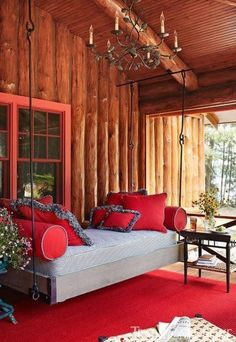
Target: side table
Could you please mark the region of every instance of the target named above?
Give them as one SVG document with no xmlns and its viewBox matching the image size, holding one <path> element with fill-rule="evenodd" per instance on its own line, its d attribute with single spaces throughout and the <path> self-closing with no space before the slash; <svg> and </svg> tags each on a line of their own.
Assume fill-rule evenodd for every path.
<svg viewBox="0 0 236 342">
<path fill-rule="evenodd" d="M 201 270 L 211 271 L 218 272 L 226 274 L 226 289 L 228 293 L 230 289 L 230 274 L 236 270 L 236 264 L 230 260 L 230 249 L 236 246 L 236 241 L 231 241 L 231 235 L 228 233 L 222 233 L 212 232 L 201 230 L 195 230 L 186 229 L 180 232 L 180 234 L 184 239 L 184 283 L 187 284 L 187 272 L 188 268 L 194 268 L 199 270 L 199 277 L 201 277 Z M 197 265 L 196 262 L 188 262 L 188 245 L 193 245 L 198 246 L 198 256 L 201 256 L 203 250 L 211 254 L 216 255 L 218 259 L 222 261 L 215 266 L 207 266 Z M 225 250 L 226 256 L 222 255 L 215 250 L 215 248 Z M 222 244 L 217 245 L 218 241 Z"/>
<path fill-rule="evenodd" d="M 13 314 L 14 310 L 13 306 L 8 304 L 1 299 L 0 300 L 0 320 L 5 318 L 8 317 L 13 324 L 17 324 L 17 322 Z M 3 273 L 1 270 L 0 275 L 7 272 L 4 271 Z M 0 286 L 1 288 L 1 283 Z"/>
</svg>

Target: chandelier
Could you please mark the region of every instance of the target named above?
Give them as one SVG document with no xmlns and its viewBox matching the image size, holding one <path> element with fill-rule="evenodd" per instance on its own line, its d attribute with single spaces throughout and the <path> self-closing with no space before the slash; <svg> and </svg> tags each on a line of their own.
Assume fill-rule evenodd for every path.
<svg viewBox="0 0 236 342">
<path fill-rule="evenodd" d="M 96 51 L 96 47 L 94 43 L 94 37 L 93 26 L 90 27 L 89 32 L 89 42 L 87 45 L 96 56 L 98 60 L 103 57 L 108 60 L 111 64 L 116 66 L 120 71 L 125 70 L 138 70 L 142 67 L 150 69 L 156 69 L 162 58 L 174 59 L 175 55 L 182 50 L 178 45 L 178 36 L 176 31 L 174 31 L 174 46 L 171 54 L 162 54 L 160 48 L 164 41 L 169 35 L 169 33 L 165 32 L 165 18 L 163 12 L 161 13 L 160 20 L 160 32 L 158 35 L 160 39 L 160 43 L 155 45 L 150 44 L 141 44 L 140 37 L 147 29 L 148 25 L 141 20 L 140 15 L 137 15 L 132 12 L 135 4 L 141 2 L 141 0 L 124 0 L 126 6 L 120 10 L 123 15 L 123 20 L 130 28 L 124 33 L 120 28 L 119 22 L 120 18 L 119 13 L 116 11 L 115 20 L 115 26 L 111 33 L 115 38 L 114 43 L 109 40 L 107 42 L 107 50 L 104 55 L 102 55 Z"/>
</svg>

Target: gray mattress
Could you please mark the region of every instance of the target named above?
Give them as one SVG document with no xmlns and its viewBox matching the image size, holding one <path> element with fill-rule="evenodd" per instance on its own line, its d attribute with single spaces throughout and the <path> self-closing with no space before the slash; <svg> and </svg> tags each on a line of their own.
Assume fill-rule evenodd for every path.
<svg viewBox="0 0 236 342">
<path fill-rule="evenodd" d="M 36 267 L 37 273 L 49 276 L 59 276 L 70 273 L 78 272 L 83 270 L 130 257 L 140 255 L 144 255 L 152 252 L 158 249 L 164 248 L 176 244 L 176 233 L 172 231 L 168 231 L 167 233 L 161 233 L 153 231 L 132 231 L 129 233 L 125 233 L 109 231 L 105 231 L 96 229 L 87 229 L 86 234 L 91 238 L 94 243 L 92 246 L 69 246 L 65 254 L 61 257 L 52 261 L 43 261 L 36 258 Z M 31 264 L 26 268 L 31 269 Z"/>
</svg>

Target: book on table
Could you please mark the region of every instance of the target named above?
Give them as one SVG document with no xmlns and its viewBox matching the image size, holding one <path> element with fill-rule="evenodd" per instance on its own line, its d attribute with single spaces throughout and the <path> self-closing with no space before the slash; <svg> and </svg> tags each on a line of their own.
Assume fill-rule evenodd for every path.
<svg viewBox="0 0 236 342">
<path fill-rule="evenodd" d="M 205 254 L 201 256 L 200 256 L 196 262 L 195 263 L 196 265 L 201 266 L 212 266 L 212 267 L 216 266 L 216 265 L 218 261 L 217 257 L 216 256 L 216 255 Z"/>
</svg>

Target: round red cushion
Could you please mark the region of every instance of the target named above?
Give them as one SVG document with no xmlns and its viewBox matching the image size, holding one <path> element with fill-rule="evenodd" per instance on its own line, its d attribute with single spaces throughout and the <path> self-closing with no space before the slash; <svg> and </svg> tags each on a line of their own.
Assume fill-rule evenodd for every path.
<svg viewBox="0 0 236 342">
<path fill-rule="evenodd" d="M 179 207 L 171 206 L 165 208 L 165 218 L 164 223 L 165 227 L 171 230 L 179 231 L 183 230 L 186 226 L 187 222 L 187 216 L 186 212 L 183 208 Z"/>
<path fill-rule="evenodd" d="M 35 255 L 39 258 L 46 260 L 53 260 L 62 256 L 65 252 L 67 248 L 68 244 L 68 239 L 66 231 L 64 228 L 58 225 L 54 225 L 46 223 L 40 222 L 35 222 Z M 21 237 L 22 236 L 31 238 L 32 232 L 32 225 L 31 221 L 18 219 L 13 220 L 18 224 Z"/>
</svg>

